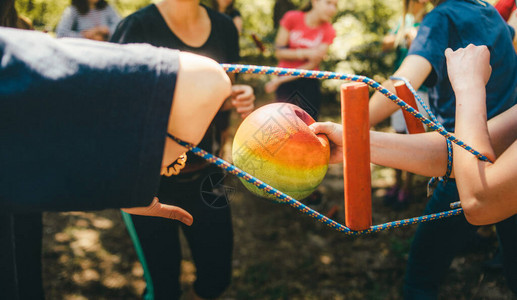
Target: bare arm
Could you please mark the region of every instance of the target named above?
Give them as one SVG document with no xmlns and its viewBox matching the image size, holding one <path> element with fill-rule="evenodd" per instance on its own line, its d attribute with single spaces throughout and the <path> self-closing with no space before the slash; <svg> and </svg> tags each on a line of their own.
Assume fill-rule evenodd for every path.
<svg viewBox="0 0 517 300">
<path fill-rule="evenodd" d="M 312 48 L 299 48 L 293 49 L 287 48 L 289 37 L 289 31 L 280 25 L 275 42 L 275 48 L 276 46 L 275 55 L 278 60 L 302 60 L 306 62 L 297 68 L 311 70 L 317 68 L 325 56 L 329 48 L 329 44 L 322 44 Z M 275 91 L 279 85 L 296 79 L 298 77 L 288 76 L 279 76 L 268 82 L 265 87 L 266 92 L 270 93 Z"/>
<path fill-rule="evenodd" d="M 243 21 L 242 17 L 238 16 L 237 16 L 233 18 L 233 21 L 237 29 L 239 34 L 243 33 L 242 32 L 243 26 Z"/>
<path fill-rule="evenodd" d="M 381 47 L 382 51 L 387 51 L 391 50 L 395 48 L 396 35 L 394 34 L 389 34 L 385 36 L 384 37 L 382 41 L 382 45 Z"/>
<path fill-rule="evenodd" d="M 319 64 L 325 55 L 328 49 L 329 45 L 327 44 L 323 44 L 313 48 L 298 48 L 294 49 L 288 48 L 289 36 L 289 31 L 281 26 L 280 27 L 275 40 L 275 55 L 278 60 L 309 60 L 315 63 Z"/>
<path fill-rule="evenodd" d="M 420 87 L 431 72 L 432 68 L 431 64 L 423 57 L 415 55 L 409 55 L 404 60 L 398 70 L 394 74 L 394 76 L 403 77 L 409 80 L 411 84 L 416 90 Z M 388 117 L 399 108 L 399 107 L 379 92 L 375 92 L 370 100 L 369 107 L 370 126 L 374 126 Z M 382 85 L 395 94 L 395 89 L 390 79 L 382 83 Z"/>
<path fill-rule="evenodd" d="M 179 68 L 169 121 L 168 128 L 169 133 L 183 140 L 196 144 L 200 142 L 217 111 L 230 93 L 230 80 L 222 68 L 214 61 L 208 58 L 188 53 L 181 52 L 179 59 Z M 193 218 L 187 211 L 175 206 L 163 204 L 155 197 L 151 204 L 145 207 L 126 208 L 122 210 L 131 214 L 150 216 L 155 216 L 179 220 L 188 225 L 192 224 Z M 162 160 L 162 169 L 174 162 L 186 149 L 167 137 Z"/>
<path fill-rule="evenodd" d="M 240 114 L 242 119 L 249 115 L 253 111 L 255 107 L 254 103 L 256 98 L 254 92 L 253 88 L 249 85 L 239 84 L 235 84 L 235 73 L 227 73 L 230 79 L 232 84 L 230 97 L 228 97 L 222 106 L 221 110 L 230 110 L 234 108 L 237 113 Z"/>
<path fill-rule="evenodd" d="M 371 159 L 372 163 L 393 168 L 402 169 L 413 173 L 431 177 L 436 176 L 443 176 L 446 170 L 447 156 L 447 152 L 445 138 L 436 132 L 411 135 L 370 131 Z M 517 106 L 514 107 L 492 119 L 488 123 L 488 129 L 496 156 L 499 156 L 517 140 Z M 331 144 L 331 152 L 330 163 L 338 163 L 342 162 L 342 125 L 329 122 L 316 122 L 310 126 L 316 134 L 323 133 L 327 135 Z M 455 153 L 464 152 L 473 157 L 473 155 L 462 149 L 456 147 Z"/>
<path fill-rule="evenodd" d="M 180 67 L 168 125 L 168 132 L 182 140 L 195 144 L 200 142 L 213 118 L 226 98 L 230 95 L 230 80 L 222 68 L 214 61 L 210 59 L 190 53 L 182 52 L 180 55 Z M 166 167 L 172 163 L 181 153 L 185 152 L 186 149 L 169 139 L 167 139 L 162 163 L 162 167 Z"/>
<path fill-rule="evenodd" d="M 455 150 L 454 155 L 455 162 L 454 167 L 461 201 L 468 221 L 476 225 L 494 223 L 505 219 L 517 213 L 517 202 L 515 196 L 517 189 L 515 182 L 517 175 L 517 141 L 514 135 L 514 141 L 504 153 L 493 163 L 480 161 L 465 151 Z M 490 159 L 495 160 L 495 152 L 486 120 L 486 107 L 485 86 L 488 81 L 491 69 L 489 65 L 490 53 L 486 47 L 470 45 L 463 49 L 453 52 L 449 48 L 446 53 L 449 77 L 456 95 L 456 128 L 458 137 L 471 145 Z M 517 131 L 516 121 L 511 122 L 500 126 L 511 132 Z M 517 116 L 517 110 L 515 106 L 505 113 L 515 120 Z"/>
</svg>

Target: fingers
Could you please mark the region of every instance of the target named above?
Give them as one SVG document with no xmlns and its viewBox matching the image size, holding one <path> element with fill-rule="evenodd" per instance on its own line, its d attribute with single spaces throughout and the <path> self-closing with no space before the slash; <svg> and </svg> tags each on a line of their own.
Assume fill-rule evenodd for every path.
<svg viewBox="0 0 517 300">
<path fill-rule="evenodd" d="M 158 202 L 159 206 L 156 210 L 156 212 L 155 216 L 171 219 L 180 221 L 186 225 L 190 226 L 193 222 L 193 217 L 185 210 L 179 207 L 174 206 L 160 203 L 159 204 Z"/>
<path fill-rule="evenodd" d="M 233 99 L 240 100 L 251 98 L 255 98 L 253 89 L 251 86 L 247 85 L 233 85 L 232 88 L 232 94 L 231 96 Z"/>
<path fill-rule="evenodd" d="M 451 84 L 456 93 L 462 91 L 469 91 L 475 85 L 485 86 L 489 80 L 491 72 L 490 59 L 490 50 L 485 46 L 476 46 L 470 43 L 467 47 L 458 49 L 454 51 L 451 49 L 446 49 L 444 53 L 446 58 L 447 66 L 447 70 Z"/>
<path fill-rule="evenodd" d="M 342 145 L 342 132 L 341 125 L 335 123 L 329 122 L 315 122 L 309 126 L 314 133 L 317 134 L 323 134 L 327 135 L 327 136 L 331 142 L 337 145 Z"/>
<path fill-rule="evenodd" d="M 236 109 L 236 111 L 240 114 L 243 119 L 252 112 L 255 106 L 254 105 L 255 97 L 253 89 L 251 86 L 245 85 L 233 85 L 232 88 L 232 104 Z"/>
<path fill-rule="evenodd" d="M 236 107 L 236 112 L 240 114 L 243 119 L 253 112 L 254 108 L 254 104 L 252 102 L 249 106 Z"/>
<path fill-rule="evenodd" d="M 155 197 L 150 205 L 146 207 L 124 208 L 122 210 L 127 213 L 137 215 L 161 217 L 180 221 L 185 224 L 189 226 L 193 223 L 193 218 L 188 212 L 183 209 L 179 207 L 174 206 L 160 203 L 157 197 Z"/>
</svg>

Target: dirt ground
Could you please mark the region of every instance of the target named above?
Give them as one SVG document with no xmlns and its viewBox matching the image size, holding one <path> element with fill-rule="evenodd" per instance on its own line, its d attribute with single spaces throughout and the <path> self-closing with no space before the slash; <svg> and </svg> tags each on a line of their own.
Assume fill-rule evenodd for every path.
<svg viewBox="0 0 517 300">
<path fill-rule="evenodd" d="M 287 206 L 270 202 L 253 196 L 234 178 L 227 177 L 226 185 L 236 188 L 230 199 L 233 216 L 235 240 L 233 263 L 233 282 L 221 299 L 401 299 L 401 289 L 410 242 L 417 226 L 412 226 L 359 237 L 348 237 L 321 224 Z M 118 210 L 94 212 L 46 213 L 44 217 L 44 247 L 43 260 L 44 284 L 48 299 L 139 299 L 145 287 L 142 269 Z M 491 270 L 484 268 L 484 262 L 491 258 L 496 249 L 497 242 L 492 228 L 487 228 L 488 238 L 481 240 L 474 240 L 469 250 L 456 257 L 441 289 L 441 299 L 516 299 L 505 285 L 505 280 L 500 270 Z M 393 181 L 393 170 L 374 166 L 372 179 L 373 193 L 373 225 L 420 215 L 426 202 L 425 189 L 427 178 L 416 177 L 410 206 L 406 209 L 397 211 L 382 204 L 382 196 Z M 342 166 L 334 165 L 330 169 L 320 188 L 324 195 L 322 203 L 312 207 L 325 214 L 337 204 L 338 210 L 332 219 L 344 224 Z M 195 279 L 195 270 L 188 249 L 184 247 L 185 258 L 182 264 L 183 273 L 181 280 L 185 289 L 189 288 Z M 337 107 L 330 105 L 327 112 L 328 118 L 335 118 Z"/>
</svg>

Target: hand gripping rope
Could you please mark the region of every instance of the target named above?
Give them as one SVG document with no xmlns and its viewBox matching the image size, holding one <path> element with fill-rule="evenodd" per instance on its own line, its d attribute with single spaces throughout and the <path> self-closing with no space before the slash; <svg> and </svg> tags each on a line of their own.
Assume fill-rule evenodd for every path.
<svg viewBox="0 0 517 300">
<path fill-rule="evenodd" d="M 355 236 L 383 231 L 388 229 L 432 221 L 461 214 L 463 210 L 458 202 L 451 204 L 452 210 L 438 213 L 375 225 L 365 230 L 353 230 L 325 216 L 301 203 L 295 199 L 265 183 L 242 170 L 223 160 L 189 143 L 168 134 L 168 136 L 182 146 L 185 147 L 194 154 L 203 158 L 209 162 L 241 178 L 263 190 L 277 198 L 279 203 L 287 204 L 301 212 L 338 231 L 348 235 Z M 343 74 L 332 72 L 282 68 L 261 66 L 230 64 L 221 64 L 225 71 L 235 73 L 244 73 L 301 77 L 305 78 L 328 79 L 338 79 L 364 83 L 378 91 L 412 115 L 432 130 L 436 131 L 447 139 L 449 152 L 448 175 L 452 169 L 452 146 L 448 144 L 452 142 L 476 156 L 479 160 L 491 162 L 488 158 L 451 134 L 438 122 L 432 113 L 424 104 L 423 106 L 429 114 L 433 121 L 426 118 L 416 110 L 377 82 L 365 76 Z M 398 78 L 395 79 L 404 81 L 421 104 L 423 104 L 422 100 L 416 93 L 407 80 Z"/>
</svg>

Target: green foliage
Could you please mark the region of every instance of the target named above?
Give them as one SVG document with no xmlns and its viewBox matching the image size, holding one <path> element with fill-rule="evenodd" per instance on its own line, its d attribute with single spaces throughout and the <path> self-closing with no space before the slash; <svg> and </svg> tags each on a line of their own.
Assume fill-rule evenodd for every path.
<svg viewBox="0 0 517 300">
<path fill-rule="evenodd" d="M 16 8 L 20 14 L 32 20 L 34 27 L 39 30 L 54 31 L 65 8 L 70 5 L 71 1 L 69 0 L 53 0 L 49 1 L 45 0 L 16 0 Z M 110 0 L 109 3 L 114 6 L 121 16 L 125 16 L 153 2 L 150 0 Z"/>
<path fill-rule="evenodd" d="M 372 77 L 377 74 L 385 77 L 391 72 L 392 56 L 382 53 L 380 49 L 380 42 L 395 20 L 400 16 L 401 4 L 400 0 L 347 0 L 338 2 L 338 13 L 334 21 L 337 36 L 329 52 L 328 58 L 322 65 L 323 70 L 360 74 Z M 235 7 L 241 11 L 244 23 L 244 29 L 241 38 L 241 54 L 245 62 L 266 65 L 275 65 L 276 61 L 273 55 L 274 41 L 276 33 L 273 27 L 273 12 L 274 0 L 236 0 Z M 58 23 L 64 9 L 70 4 L 70 0 L 17 0 L 17 10 L 23 15 L 31 19 L 36 29 L 49 31 L 53 31 Z M 123 17 L 157 0 L 110 0 L 109 3 L 114 6 Z M 327 91 L 337 91 L 337 86 L 342 83 L 338 81 L 325 81 L 323 85 Z M 251 37 L 252 33 L 259 38 L 267 49 L 264 53 L 260 52 Z M 290 0 L 297 6 L 305 4 L 308 0 Z M 210 5 L 210 0 L 201 0 L 205 4 Z"/>
<path fill-rule="evenodd" d="M 59 21 L 61 15 L 63 11 L 69 4 L 71 0 L 55 0 L 51 1 L 41 0 L 16 0 L 16 7 L 19 13 L 24 16 L 29 18 L 33 23 L 36 29 L 51 31 L 53 30 Z"/>
</svg>

